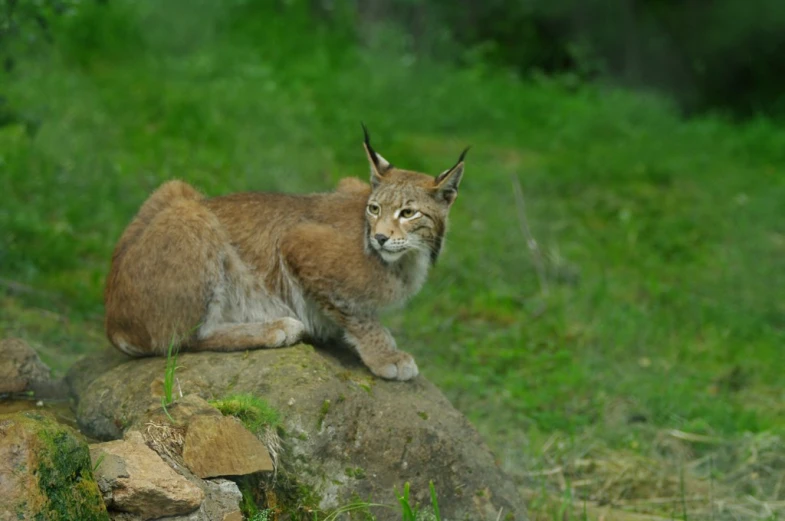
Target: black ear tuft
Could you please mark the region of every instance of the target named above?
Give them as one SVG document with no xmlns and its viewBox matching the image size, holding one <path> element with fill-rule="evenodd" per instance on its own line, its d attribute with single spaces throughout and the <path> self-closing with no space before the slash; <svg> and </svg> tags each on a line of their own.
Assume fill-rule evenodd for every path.
<svg viewBox="0 0 785 521">
<path fill-rule="evenodd" d="M 373 162 L 375 166 L 379 167 L 379 161 L 376 153 L 371 146 L 369 132 L 365 124 L 361 120 L 361 125 L 363 130 L 364 138 L 364 144 L 368 152 L 369 157 Z"/>
<path fill-rule="evenodd" d="M 467 146 L 462 152 L 460 155 L 458 162 L 459 163 L 463 162 L 465 159 L 466 155 L 470 149 L 471 147 L 472 146 Z"/>
<path fill-rule="evenodd" d="M 364 143 L 369 146 L 370 146 L 370 139 L 368 130 L 365 124 L 361 120 L 361 126 L 363 130 L 364 138 Z"/>
<path fill-rule="evenodd" d="M 456 170 L 464 161 L 467 154 L 471 147 L 472 146 L 467 146 L 461 153 L 458 160 L 454 166 L 447 170 L 436 176 L 435 182 L 438 186 L 446 179 L 452 175 Z M 463 168 L 460 168 L 461 172 L 458 173 L 457 180 L 459 183 Z"/>
<path fill-rule="evenodd" d="M 460 164 L 464 162 L 466 155 L 472 146 L 467 146 L 461 153 L 458 160 L 455 165 L 448 170 L 442 173 L 441 175 L 437 176 L 437 184 L 441 182 L 448 174 L 457 168 Z"/>
</svg>

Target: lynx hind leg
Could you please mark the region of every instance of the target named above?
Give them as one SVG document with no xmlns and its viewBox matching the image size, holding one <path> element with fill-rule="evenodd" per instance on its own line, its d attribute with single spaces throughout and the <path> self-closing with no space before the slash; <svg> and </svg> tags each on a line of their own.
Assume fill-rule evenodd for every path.
<svg viewBox="0 0 785 521">
<path fill-rule="evenodd" d="M 265 322 L 239 323 L 228 323 L 220 324 L 201 330 L 196 338 L 189 347 L 194 351 L 210 350 L 215 351 L 238 351 L 257 348 L 268 348 L 287 347 L 298 343 L 303 336 L 305 329 L 304 324 L 295 318 L 285 317 Z"/>
<path fill-rule="evenodd" d="M 163 354 L 173 341 L 179 347 L 195 335 L 195 328 L 202 322 L 208 305 L 207 297 L 222 283 L 226 251 L 229 246 L 228 237 L 216 217 L 197 201 L 179 197 L 158 212 L 114 261 L 107 284 L 106 303 L 106 334 L 115 346 L 130 354 Z"/>
<path fill-rule="evenodd" d="M 134 218 L 126 229 L 118 242 L 116 253 L 120 253 L 129 247 L 130 243 L 138 240 L 141 234 L 156 216 L 176 202 L 184 200 L 189 201 L 199 201 L 204 197 L 191 186 L 183 181 L 173 180 L 163 184 L 150 195 L 142 205 Z"/>
</svg>

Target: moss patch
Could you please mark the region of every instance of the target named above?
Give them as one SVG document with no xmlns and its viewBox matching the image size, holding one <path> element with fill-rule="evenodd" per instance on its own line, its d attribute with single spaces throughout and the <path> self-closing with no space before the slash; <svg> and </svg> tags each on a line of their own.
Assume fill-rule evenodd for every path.
<svg viewBox="0 0 785 521">
<path fill-rule="evenodd" d="M 280 413 L 264 400 L 258 397 L 248 394 L 236 394 L 230 395 L 222 399 L 210 401 L 210 404 L 217 408 L 223 414 L 237 417 L 244 425 L 248 430 L 258 435 L 267 427 L 278 428 L 281 422 Z"/>
<path fill-rule="evenodd" d="M 360 467 L 352 468 L 350 467 L 345 469 L 346 476 L 355 479 L 364 479 L 366 476 L 365 470 Z"/>
<path fill-rule="evenodd" d="M 259 519 L 286 519 L 290 521 L 313 521 L 316 513 L 321 520 L 323 513 L 319 507 L 323 497 L 312 486 L 305 483 L 287 467 L 286 463 L 298 459 L 289 450 L 285 449 L 280 458 L 283 466 L 279 468 L 275 477 L 269 474 L 261 473 L 240 477 L 232 478 L 238 486 L 242 494 L 241 509 L 246 519 L 253 521 Z"/>
<path fill-rule="evenodd" d="M 260 508 L 259 505 L 265 504 L 263 480 L 259 475 L 241 476 L 235 480 L 242 495 L 240 507 L 245 519 L 254 519 L 262 515 L 260 514 L 268 509 Z"/>
<path fill-rule="evenodd" d="M 321 512 L 318 506 L 321 502 L 321 496 L 310 486 L 301 482 L 287 472 L 282 472 L 278 477 L 273 488 L 267 493 L 269 506 L 274 507 L 275 511 L 285 518 L 295 521 L 313 521 L 315 512 Z"/>
<path fill-rule="evenodd" d="M 303 483 L 287 472 L 283 471 L 273 480 L 261 474 L 246 476 L 234 479 L 242 494 L 240 507 L 246 519 L 252 520 L 261 519 L 288 519 L 292 521 L 313 521 L 314 513 L 321 512 L 318 506 L 322 500 L 313 488 Z"/>
<path fill-rule="evenodd" d="M 325 399 L 321 407 L 317 425 L 319 430 L 321 430 L 327 415 L 329 412 L 331 406 L 331 402 L 329 399 Z"/>
<path fill-rule="evenodd" d="M 13 416 L 13 421 L 18 422 L 32 454 L 31 463 L 43 502 L 34 512 L 27 511 L 35 521 L 68 521 L 77 519 L 81 521 L 108 521 L 108 515 L 98 487 L 94 480 L 91 467 L 88 446 L 72 429 L 57 423 L 49 414 L 34 412 L 28 412 Z M 21 499 L 17 513 L 26 510 L 25 499 Z"/>
</svg>

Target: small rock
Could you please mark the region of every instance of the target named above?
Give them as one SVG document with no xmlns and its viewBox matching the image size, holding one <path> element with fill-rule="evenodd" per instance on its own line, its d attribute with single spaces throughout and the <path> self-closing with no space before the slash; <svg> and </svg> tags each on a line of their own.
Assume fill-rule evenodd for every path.
<svg viewBox="0 0 785 521">
<path fill-rule="evenodd" d="M 238 487 L 234 482 L 222 479 L 210 480 L 202 480 L 190 474 L 188 478 L 205 491 L 206 496 L 199 509 L 185 515 L 161 518 L 167 521 L 243 521 L 244 517 L 239 507 L 242 495 Z M 123 512 L 109 511 L 111 521 L 142 521 L 146 519 L 136 514 Z"/>
<path fill-rule="evenodd" d="M 105 521 L 109 520 L 99 489 L 92 476 L 87 443 L 71 428 L 58 423 L 49 413 L 37 411 L 0 415 L 0 520 L 35 519 L 71 519 L 83 521 Z"/>
<path fill-rule="evenodd" d="M 200 506 L 204 497 L 204 491 L 177 473 L 162 460 L 159 455 L 146 445 L 141 434 L 137 432 L 129 432 L 124 440 L 95 444 L 89 448 L 95 470 L 96 478 L 107 505 L 111 509 L 135 514 L 145 520 L 191 512 Z"/>
<path fill-rule="evenodd" d="M 235 516 L 240 516 L 236 519 L 242 521 L 243 517 L 239 507 L 242 500 L 242 494 L 236 483 L 225 479 L 205 480 L 206 486 L 207 499 L 204 503 L 205 521 L 215 519 L 230 519 Z"/>
<path fill-rule="evenodd" d="M 237 476 L 273 470 L 273 465 L 266 447 L 234 417 L 196 416 L 192 420 L 186 433 L 183 454 L 184 463 L 193 473 L 202 478 L 224 476 Z"/>
<path fill-rule="evenodd" d="M 24 341 L 20 339 L 5 339 L 0 341 L 0 393 L 9 393 L 33 390 L 37 387 L 45 387 L 51 383 L 50 369 L 42 362 L 34 350 Z"/>
<path fill-rule="evenodd" d="M 243 516 L 239 506 L 242 499 L 242 495 L 238 487 L 234 482 L 225 479 L 203 480 L 191 476 L 195 483 L 199 485 L 205 492 L 205 499 L 198 510 L 189 514 L 181 516 L 166 518 L 166 521 L 222 521 L 235 519 L 243 521 Z"/>
</svg>

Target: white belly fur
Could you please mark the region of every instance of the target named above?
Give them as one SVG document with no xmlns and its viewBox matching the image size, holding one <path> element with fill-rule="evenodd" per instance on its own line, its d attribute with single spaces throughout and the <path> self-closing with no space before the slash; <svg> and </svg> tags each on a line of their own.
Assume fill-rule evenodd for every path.
<svg viewBox="0 0 785 521">
<path fill-rule="evenodd" d="M 308 335 L 314 338 L 326 340 L 340 335 L 340 328 L 322 312 L 316 304 L 306 297 L 296 280 L 289 274 L 282 264 L 280 272 L 283 274 L 279 282 L 277 294 L 273 294 L 243 265 L 239 273 L 234 273 L 231 279 L 224 281 L 215 288 L 202 324 L 199 328 L 198 336 L 202 338 L 207 336 L 219 325 L 230 323 L 241 323 L 264 322 L 286 317 L 296 318 L 302 322 Z"/>
</svg>

